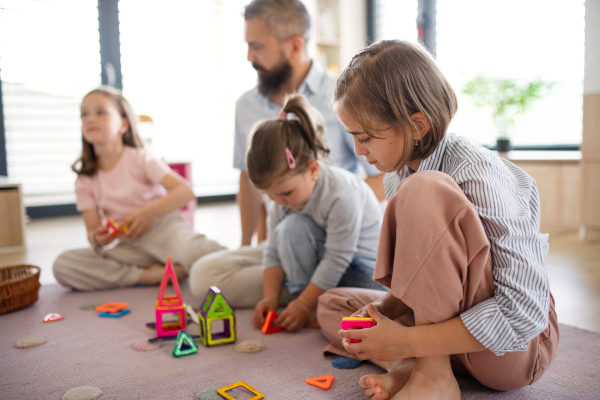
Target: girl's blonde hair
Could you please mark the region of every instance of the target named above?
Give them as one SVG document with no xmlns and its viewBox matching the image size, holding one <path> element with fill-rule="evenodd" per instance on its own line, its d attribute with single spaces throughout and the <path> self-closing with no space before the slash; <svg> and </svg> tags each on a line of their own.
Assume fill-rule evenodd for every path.
<svg viewBox="0 0 600 400">
<path fill-rule="evenodd" d="M 432 56 L 422 45 L 400 40 L 385 40 L 370 45 L 356 54 L 337 80 L 334 92 L 334 106 L 336 113 L 346 115 L 358 123 L 370 137 L 378 138 L 374 123 L 382 123 L 391 127 L 399 128 L 404 138 L 404 146 L 397 167 L 415 159 L 423 159 L 431 155 L 444 136 L 450 122 L 457 110 L 457 100 L 454 91 L 442 74 Z M 410 117 L 419 111 L 430 123 L 430 130 L 420 140 L 419 146 L 415 146 L 415 132 L 417 127 Z M 410 126 L 408 130 L 406 124 Z"/>
<path fill-rule="evenodd" d="M 312 107 L 302 95 L 294 94 L 286 98 L 282 111 L 286 113 L 286 119 L 266 120 L 258 123 L 253 129 L 251 140 L 246 156 L 246 165 L 248 177 L 257 188 L 267 188 L 276 180 L 289 173 L 296 175 L 306 172 L 311 161 L 327 157 L 329 150 L 325 145 L 323 124 L 319 122 L 322 118 L 318 111 Z M 286 147 L 291 153 L 295 162 L 295 168 L 291 168 L 286 155 Z"/>
<path fill-rule="evenodd" d="M 98 93 L 103 95 L 110 99 L 122 117 L 127 119 L 129 127 L 127 131 L 122 135 L 123 144 L 135 148 L 143 147 L 143 143 L 138 134 L 137 117 L 128 101 L 123 96 L 121 91 L 109 86 L 101 86 L 86 94 L 84 98 L 92 94 Z M 97 157 L 94 150 L 93 145 L 85 140 L 82 132 L 82 152 L 80 156 L 71 167 L 73 171 L 79 175 L 86 175 L 90 176 L 94 175 L 98 168 Z"/>
</svg>

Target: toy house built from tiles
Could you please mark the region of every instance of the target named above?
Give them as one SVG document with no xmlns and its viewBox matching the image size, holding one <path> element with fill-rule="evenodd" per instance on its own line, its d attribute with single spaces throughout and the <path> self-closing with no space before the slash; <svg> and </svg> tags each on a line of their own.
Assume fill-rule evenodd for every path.
<svg viewBox="0 0 600 400">
<path fill-rule="evenodd" d="M 173 269 L 172 264 L 171 257 L 169 257 L 165 266 L 165 271 L 161 282 L 157 300 L 155 306 L 156 326 L 156 330 L 158 337 L 163 337 L 177 335 L 179 331 L 186 329 L 186 311 L 180 291 L 178 281 Z M 175 296 L 165 296 L 165 293 L 169 278 L 171 279 L 175 292 Z M 164 321 L 163 318 L 166 314 L 174 314 L 178 317 L 176 321 Z"/>
<path fill-rule="evenodd" d="M 199 331 L 200 339 L 205 346 L 210 346 L 234 343 L 236 339 L 236 323 L 235 312 L 220 291 L 216 286 L 211 286 L 204 300 L 198 313 Z"/>
</svg>

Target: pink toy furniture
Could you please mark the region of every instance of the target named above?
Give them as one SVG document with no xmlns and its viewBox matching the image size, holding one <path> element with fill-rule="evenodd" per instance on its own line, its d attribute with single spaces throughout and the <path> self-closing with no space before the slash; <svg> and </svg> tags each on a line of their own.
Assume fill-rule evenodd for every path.
<svg viewBox="0 0 600 400">
<path fill-rule="evenodd" d="M 372 318 L 350 317 L 346 317 L 342 319 L 341 324 L 342 329 L 346 330 L 370 328 L 376 325 Z M 347 339 L 351 343 L 355 343 L 362 342 L 362 340 L 356 339 Z"/>
<path fill-rule="evenodd" d="M 191 168 L 191 163 L 187 162 L 183 162 L 179 163 L 168 163 L 169 167 L 189 182 L 192 183 Z M 194 212 L 197 205 L 197 201 L 194 197 L 187 205 L 180 209 L 180 211 L 183 216 L 189 223 L 192 228 L 194 224 Z"/>
</svg>

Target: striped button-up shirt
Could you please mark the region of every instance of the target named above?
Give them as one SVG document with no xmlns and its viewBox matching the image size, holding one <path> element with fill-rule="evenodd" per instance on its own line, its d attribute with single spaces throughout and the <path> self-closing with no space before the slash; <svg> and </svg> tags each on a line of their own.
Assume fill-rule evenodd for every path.
<svg viewBox="0 0 600 400">
<path fill-rule="evenodd" d="M 548 250 L 548 235 L 540 234 L 540 204 L 536 182 L 517 166 L 468 139 L 447 133 L 431 156 L 421 162 L 418 171 L 431 170 L 444 172 L 453 178 L 476 208 L 490 242 L 493 265 L 493 274 L 496 290 L 493 297 L 480 303 L 460 316 L 464 324 L 479 342 L 498 356 L 507 352 L 527 350 L 526 344 L 547 328 L 550 298 L 545 260 Z M 386 196 L 389 200 L 395 193 L 399 183 L 410 175 L 408 166 L 399 171 L 386 174 L 384 181 Z"/>
</svg>

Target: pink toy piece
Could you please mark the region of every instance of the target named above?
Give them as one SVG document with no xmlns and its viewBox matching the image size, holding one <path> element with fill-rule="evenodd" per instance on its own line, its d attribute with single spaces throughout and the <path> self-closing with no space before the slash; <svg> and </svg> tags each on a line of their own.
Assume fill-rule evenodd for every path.
<svg viewBox="0 0 600 400">
<path fill-rule="evenodd" d="M 186 328 L 186 311 L 180 291 L 178 281 L 173 269 L 171 257 L 169 256 L 167 260 L 156 303 L 155 304 L 156 330 L 159 337 L 170 336 Z M 175 296 L 165 296 L 166 289 L 169 279 L 171 279 L 175 292 Z M 178 320 L 174 322 L 163 321 L 163 314 L 176 314 Z"/>
<path fill-rule="evenodd" d="M 156 324 L 156 328 L 157 336 L 160 337 L 170 336 L 176 334 L 181 330 L 186 329 L 186 312 L 185 307 L 174 307 L 162 308 L 156 307 L 155 310 Z M 163 314 L 177 314 L 178 318 L 178 322 L 162 322 Z"/>
<path fill-rule="evenodd" d="M 50 322 L 55 321 L 62 320 L 65 318 L 61 315 L 56 313 L 50 313 L 43 318 L 43 322 Z"/>
<path fill-rule="evenodd" d="M 161 282 L 157 300 L 158 300 L 158 307 L 168 307 L 183 306 L 183 301 L 182 299 L 178 282 L 176 275 L 173 270 L 171 257 L 169 256 L 166 263 L 164 273 Z M 167 297 L 165 295 L 166 288 L 169 278 L 171 279 L 176 295 Z"/>
<path fill-rule="evenodd" d="M 377 324 L 370 318 L 357 318 L 349 317 L 342 319 L 341 324 L 342 329 L 347 330 L 360 329 L 371 328 Z M 347 339 L 351 343 L 358 343 L 363 341 L 359 339 Z"/>
</svg>

